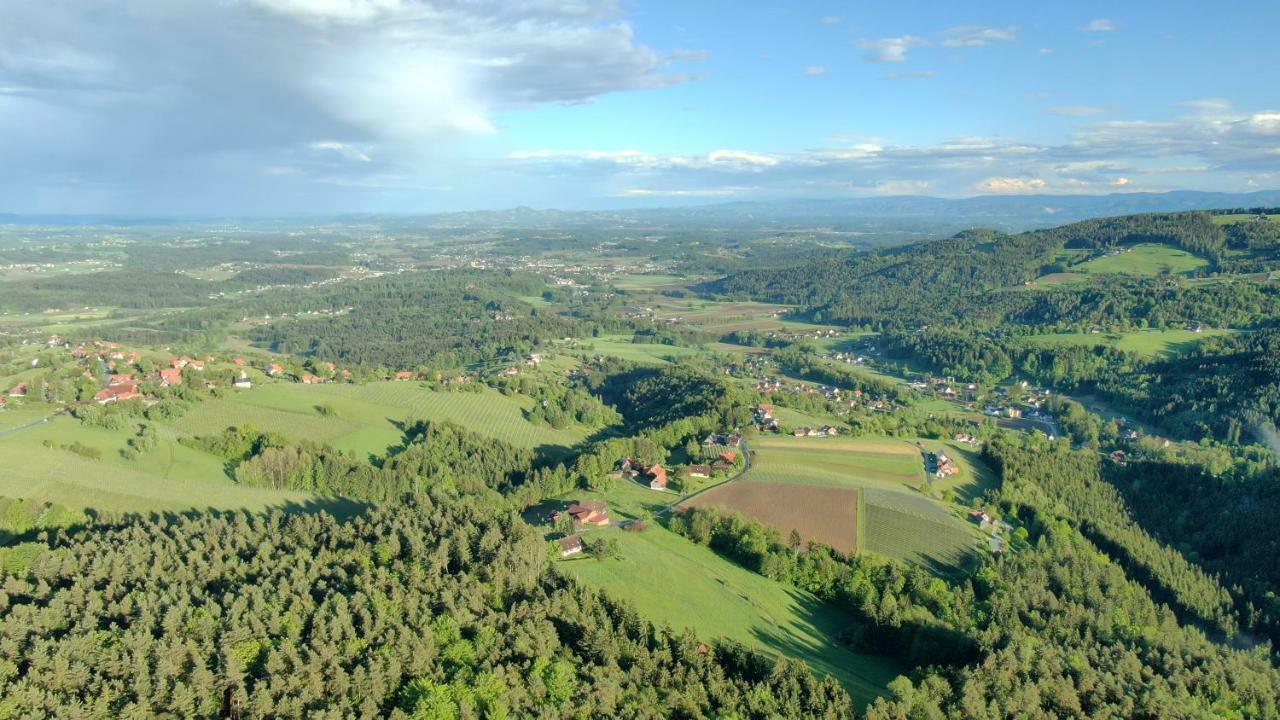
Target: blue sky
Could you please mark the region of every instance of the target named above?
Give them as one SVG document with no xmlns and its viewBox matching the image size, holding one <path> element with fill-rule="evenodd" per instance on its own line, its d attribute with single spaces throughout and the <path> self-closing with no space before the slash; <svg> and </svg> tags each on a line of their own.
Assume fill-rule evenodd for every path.
<svg viewBox="0 0 1280 720">
<path fill-rule="evenodd" d="M 753 199 L 918 194 L 956 197 L 992 193 L 1097 193 L 1183 189 L 1242 191 L 1280 187 L 1280 91 L 1270 77 L 1280 61 L 1280 5 L 1254 2 L 989 3 L 818 3 L 427 0 L 52 0 L 40 3 L 0 0 L 0 211 L 267 215 L 343 211 L 413 212 L 514 206 L 593 208 Z"/>
</svg>

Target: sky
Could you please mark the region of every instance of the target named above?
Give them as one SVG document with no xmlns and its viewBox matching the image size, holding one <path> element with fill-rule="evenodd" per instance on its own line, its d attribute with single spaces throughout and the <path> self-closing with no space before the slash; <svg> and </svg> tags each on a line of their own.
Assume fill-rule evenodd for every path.
<svg viewBox="0 0 1280 720">
<path fill-rule="evenodd" d="M 345 212 L 429 212 L 523 206 L 588 209 L 767 199 L 926 195 L 1103 193 L 1186 189 L 1240 192 L 1280 188 L 1280 48 L 1280 2 L 1137 0 L 1074 3 L 824 2 L 537 0 L 0 0 L 0 212 L 275 216 Z"/>
</svg>

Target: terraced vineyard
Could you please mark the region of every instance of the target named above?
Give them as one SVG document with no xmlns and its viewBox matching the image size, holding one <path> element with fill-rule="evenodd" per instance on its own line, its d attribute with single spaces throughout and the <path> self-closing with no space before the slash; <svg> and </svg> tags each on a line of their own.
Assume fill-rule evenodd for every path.
<svg viewBox="0 0 1280 720">
<path fill-rule="evenodd" d="M 864 490 L 863 523 L 866 550 L 904 561 L 916 563 L 937 569 L 960 567 L 971 557 L 976 544 L 976 536 L 973 530 L 949 512 L 944 506 L 925 497 L 873 489 Z"/>
</svg>

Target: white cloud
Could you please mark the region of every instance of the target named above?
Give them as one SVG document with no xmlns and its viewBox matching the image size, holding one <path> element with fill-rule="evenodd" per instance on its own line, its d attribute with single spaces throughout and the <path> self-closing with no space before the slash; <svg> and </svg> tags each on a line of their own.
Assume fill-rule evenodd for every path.
<svg viewBox="0 0 1280 720">
<path fill-rule="evenodd" d="M 1105 18 L 1100 18 L 1092 20 L 1082 29 L 1087 32 L 1111 32 L 1117 30 L 1118 26 L 1113 20 Z"/>
<path fill-rule="evenodd" d="M 931 182 L 924 180 L 885 180 L 879 182 L 871 189 L 872 193 L 880 195 L 917 195 L 924 194 L 931 188 Z"/>
<path fill-rule="evenodd" d="M 1208 113 L 1218 113 L 1225 112 L 1231 109 L 1231 104 L 1228 100 L 1217 98 L 1206 98 L 1202 99 L 1189 100 L 1178 103 L 1178 106 L 1185 108 Z"/>
<path fill-rule="evenodd" d="M 950 196 L 974 194 L 1089 193 L 1187 188 L 1189 176 L 1196 176 L 1198 187 L 1243 188 L 1247 182 L 1280 171 L 1280 111 L 1261 110 L 1250 113 L 1208 116 L 1198 113 L 1161 121 L 1123 119 L 1084 122 L 1068 139 L 1054 143 L 1032 143 L 1004 137 L 958 137 L 930 144 L 899 145 L 882 138 L 837 135 L 828 139 L 834 146 L 787 153 L 766 153 L 728 149 L 701 154 L 666 154 L 636 151 L 548 151 L 521 153 L 517 160 L 532 177 L 548 174 L 571 175 L 599 187 L 679 189 L 686 192 L 703 188 L 752 188 L 741 195 L 806 197 L 926 193 Z"/>
<path fill-rule="evenodd" d="M 1069 106 L 1055 106 L 1048 109 L 1049 113 L 1054 115 L 1075 117 L 1101 115 L 1107 112 L 1106 108 L 1096 106 L 1080 105 L 1071 105 Z"/>
<path fill-rule="evenodd" d="M 613 195 L 617 197 L 660 197 L 673 198 L 696 197 L 729 197 L 750 192 L 757 188 L 732 186 L 732 187 L 701 188 L 691 189 L 663 189 L 639 187 L 627 188 Z"/>
<path fill-rule="evenodd" d="M 337 153 L 345 158 L 365 163 L 372 162 L 372 158 L 365 152 L 346 143 L 331 140 L 329 141 L 319 141 L 310 143 L 309 147 L 314 150 L 323 151 L 331 151 Z"/>
<path fill-rule="evenodd" d="M 403 10 L 406 5 L 402 0 L 251 0 L 255 3 L 271 11 L 308 20 L 321 21 L 355 22 L 371 20 L 381 15 Z"/>
<path fill-rule="evenodd" d="M 907 35 L 899 37 L 893 37 L 878 39 L 859 39 L 854 42 L 864 50 L 863 59 L 872 62 L 901 62 L 907 60 L 907 53 L 911 48 L 930 44 L 927 40 L 918 36 Z"/>
<path fill-rule="evenodd" d="M 522 3 L 480 0 L 114 0 L 105 11 L 97 0 L 49 0 L 38 3 L 6 3 L 0 36 L 0 114 L 0 197 L 74 172 L 125 196 L 177 194 L 173 177 L 198 178 L 202 196 L 212 186 L 257 199 L 260 195 L 237 179 L 244 174 L 270 179 L 259 167 L 290 167 L 308 171 L 346 161 L 366 173 L 423 168 L 449 153 L 458 137 L 496 132 L 498 114 L 544 104 L 581 104 L 611 93 L 661 88 L 692 79 L 670 69 L 672 62 L 696 62 L 706 53 L 684 49 L 664 54 L 640 42 L 616 0 L 541 0 Z M 355 151 L 309 144 L 335 142 Z"/>
<path fill-rule="evenodd" d="M 814 77 L 824 75 L 827 73 L 827 67 L 820 65 L 811 65 L 804 67 L 802 72 L 806 76 Z"/>
<path fill-rule="evenodd" d="M 820 21 L 822 24 L 829 25 L 834 25 L 838 24 L 842 22 L 842 17 L 833 15 L 829 15 L 821 18 Z"/>
<path fill-rule="evenodd" d="M 999 41 L 1013 41 L 1017 39 L 1018 30 L 1016 26 L 998 27 L 988 27 L 967 25 L 953 27 L 939 33 L 940 41 L 943 46 L 950 47 L 962 47 L 983 46 Z"/>
<path fill-rule="evenodd" d="M 1024 194 L 1042 191 L 1048 185 L 1045 180 L 1038 178 L 992 177 L 981 181 L 974 186 L 975 191 L 986 194 Z"/>
</svg>

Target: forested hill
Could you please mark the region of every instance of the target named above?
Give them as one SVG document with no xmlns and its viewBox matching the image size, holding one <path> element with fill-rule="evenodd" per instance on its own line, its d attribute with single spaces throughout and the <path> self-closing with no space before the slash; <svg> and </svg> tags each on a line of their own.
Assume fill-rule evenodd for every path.
<svg viewBox="0 0 1280 720">
<path fill-rule="evenodd" d="M 0 596 L 4 652 L 0 662 L 0 717 L 403 718 L 766 717 L 781 711 L 796 717 L 851 718 L 850 698 L 831 680 L 817 680 L 796 663 L 770 661 L 738 647 L 708 645 L 645 621 L 632 610 L 551 573 L 542 541 L 512 514 L 468 498 L 449 497 L 437 488 L 428 496 L 342 524 L 325 514 L 204 515 L 174 520 L 156 519 L 70 532 L 41 551 L 37 574 L 6 577 Z"/>
<path fill-rule="evenodd" d="M 717 294 L 801 305 L 814 320 L 854 325 L 879 326 L 967 320 L 993 322 L 1006 319 L 1032 324 L 1064 322 L 1104 322 L 1164 308 L 1134 298 L 1158 292 L 1171 279 L 1158 276 L 1105 275 L 1086 286 L 1075 284 L 1047 287 L 1040 293 L 1027 292 L 1022 286 L 1047 275 L 1072 271 L 1070 262 L 1139 243 L 1158 243 L 1182 250 L 1206 261 L 1196 273 L 1206 275 L 1216 272 L 1258 272 L 1272 269 L 1280 242 L 1275 233 L 1259 233 L 1249 224 L 1219 226 L 1208 211 L 1135 215 L 1084 221 L 1056 228 L 1010 235 L 991 230 L 969 230 L 944 240 L 925 242 L 890 250 L 850 254 L 841 261 L 820 261 L 789 268 L 740 272 L 705 285 L 703 289 Z M 1207 286 L 1197 288 L 1195 307 L 1172 312 L 1165 321 L 1180 321 L 1184 316 L 1211 311 L 1225 302 L 1224 293 Z M 1109 315 L 1090 315 L 1090 310 L 1110 306 Z"/>
</svg>

